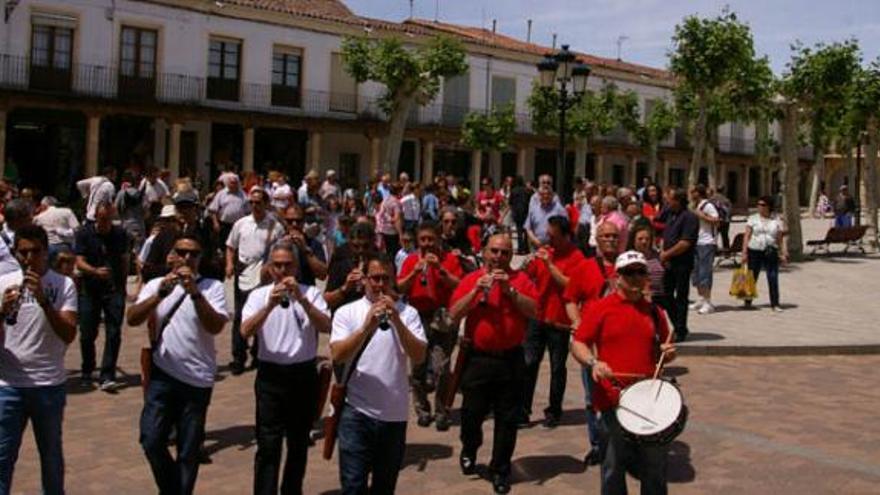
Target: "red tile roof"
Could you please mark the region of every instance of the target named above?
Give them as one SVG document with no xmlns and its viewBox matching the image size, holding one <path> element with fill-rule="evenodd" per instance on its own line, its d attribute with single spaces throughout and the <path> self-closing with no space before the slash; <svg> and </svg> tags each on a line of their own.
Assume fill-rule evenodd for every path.
<svg viewBox="0 0 880 495">
<path fill-rule="evenodd" d="M 227 4 L 294 15 L 339 20 L 356 20 L 357 16 L 343 3 L 338 0 L 220 0 Z"/>
</svg>

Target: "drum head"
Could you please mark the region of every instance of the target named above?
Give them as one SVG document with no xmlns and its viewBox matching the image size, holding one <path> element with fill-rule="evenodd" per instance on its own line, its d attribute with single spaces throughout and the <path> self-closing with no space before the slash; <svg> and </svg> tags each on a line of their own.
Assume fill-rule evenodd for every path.
<svg viewBox="0 0 880 495">
<path fill-rule="evenodd" d="M 649 379 L 635 383 L 621 392 L 619 406 L 616 411 L 617 418 L 622 428 L 636 435 L 653 435 L 663 431 L 675 423 L 681 413 L 683 404 L 682 396 L 677 387 L 668 381 L 657 379 Z"/>
</svg>

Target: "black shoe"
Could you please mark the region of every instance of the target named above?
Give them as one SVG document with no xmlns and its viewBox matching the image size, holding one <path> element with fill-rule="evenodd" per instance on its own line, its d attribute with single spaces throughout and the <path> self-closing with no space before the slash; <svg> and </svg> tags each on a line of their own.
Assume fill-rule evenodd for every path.
<svg viewBox="0 0 880 495">
<path fill-rule="evenodd" d="M 556 416 L 552 415 L 547 415 L 541 425 L 543 429 L 552 429 L 556 428 L 559 424 L 560 419 Z"/>
<path fill-rule="evenodd" d="M 438 414 L 435 418 L 435 424 L 437 431 L 442 432 L 448 431 L 451 425 L 451 422 L 448 416 Z"/>
<path fill-rule="evenodd" d="M 476 471 L 476 464 L 473 458 L 464 455 L 460 455 L 459 459 L 459 463 L 461 470 L 462 474 L 468 476 L 473 475 Z"/>
<path fill-rule="evenodd" d="M 418 412 L 418 417 L 417 424 L 421 427 L 429 427 L 433 420 L 433 418 L 430 413 L 424 412 Z"/>
<path fill-rule="evenodd" d="M 689 332 L 676 332 L 675 335 L 675 339 L 674 339 L 676 343 L 684 342 L 687 338 L 687 336 Z"/>
<path fill-rule="evenodd" d="M 531 427 L 531 424 L 529 416 L 525 414 L 521 414 L 517 420 L 516 425 L 518 429 L 523 429 Z"/>
<path fill-rule="evenodd" d="M 499 474 L 494 474 L 492 482 L 495 494 L 506 494 L 510 492 L 511 486 L 507 475 Z"/>
<path fill-rule="evenodd" d="M 597 447 L 593 447 L 586 455 L 584 459 L 584 464 L 588 466 L 598 465 L 602 462 L 601 453 Z"/>
<path fill-rule="evenodd" d="M 243 363 L 238 361 L 231 361 L 229 367 L 230 373 L 234 376 L 238 376 L 244 373 L 245 367 Z"/>
</svg>

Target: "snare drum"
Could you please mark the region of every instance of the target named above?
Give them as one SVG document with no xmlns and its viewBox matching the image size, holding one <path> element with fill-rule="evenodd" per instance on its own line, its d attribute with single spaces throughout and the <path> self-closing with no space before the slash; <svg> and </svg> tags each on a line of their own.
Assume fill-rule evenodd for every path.
<svg viewBox="0 0 880 495">
<path fill-rule="evenodd" d="M 664 445 L 674 440 L 685 428 L 688 412 L 681 392 L 677 386 L 670 381 L 661 379 L 647 379 L 635 383 L 621 391 L 619 404 L 616 410 L 616 416 L 624 434 L 629 439 L 637 443 L 653 445 Z"/>
</svg>

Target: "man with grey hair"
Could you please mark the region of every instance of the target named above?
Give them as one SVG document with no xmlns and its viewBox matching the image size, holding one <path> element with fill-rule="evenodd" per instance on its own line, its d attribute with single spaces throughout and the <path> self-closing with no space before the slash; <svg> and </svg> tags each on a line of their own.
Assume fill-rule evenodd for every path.
<svg viewBox="0 0 880 495">
<path fill-rule="evenodd" d="M 0 229 L 0 245 L 0 276 L 17 270 L 21 270 L 20 264 L 15 257 L 14 250 L 15 232 L 24 226 L 32 224 L 33 207 L 31 202 L 23 199 L 13 199 L 6 204 L 4 211 L 4 216 L 5 220 L 2 229 Z"/>
<path fill-rule="evenodd" d="M 49 244 L 49 260 L 51 264 L 58 251 L 65 245 L 70 248 L 73 247 L 75 231 L 80 225 L 76 216 L 70 208 L 58 206 L 56 198 L 50 196 L 46 196 L 41 200 L 37 215 L 33 218 L 33 223 L 42 227 L 47 232 Z"/>
<path fill-rule="evenodd" d="M 538 205 L 531 205 L 529 211 L 525 226 L 527 236 L 530 244 L 536 249 L 549 242 L 548 227 L 548 221 L 550 217 L 557 216 L 563 216 L 567 217 L 567 213 L 560 203 L 554 200 L 554 195 L 552 190 L 546 186 L 541 186 L 538 191 L 539 201 Z"/>
<path fill-rule="evenodd" d="M 629 222 L 625 215 L 620 210 L 620 204 L 617 198 L 613 196 L 605 196 L 601 202 L 600 218 L 597 223 L 597 228 L 604 223 L 609 222 L 615 224 L 621 234 L 619 238 L 619 244 L 620 252 L 625 251 L 627 240 L 627 235 Z"/>
</svg>

